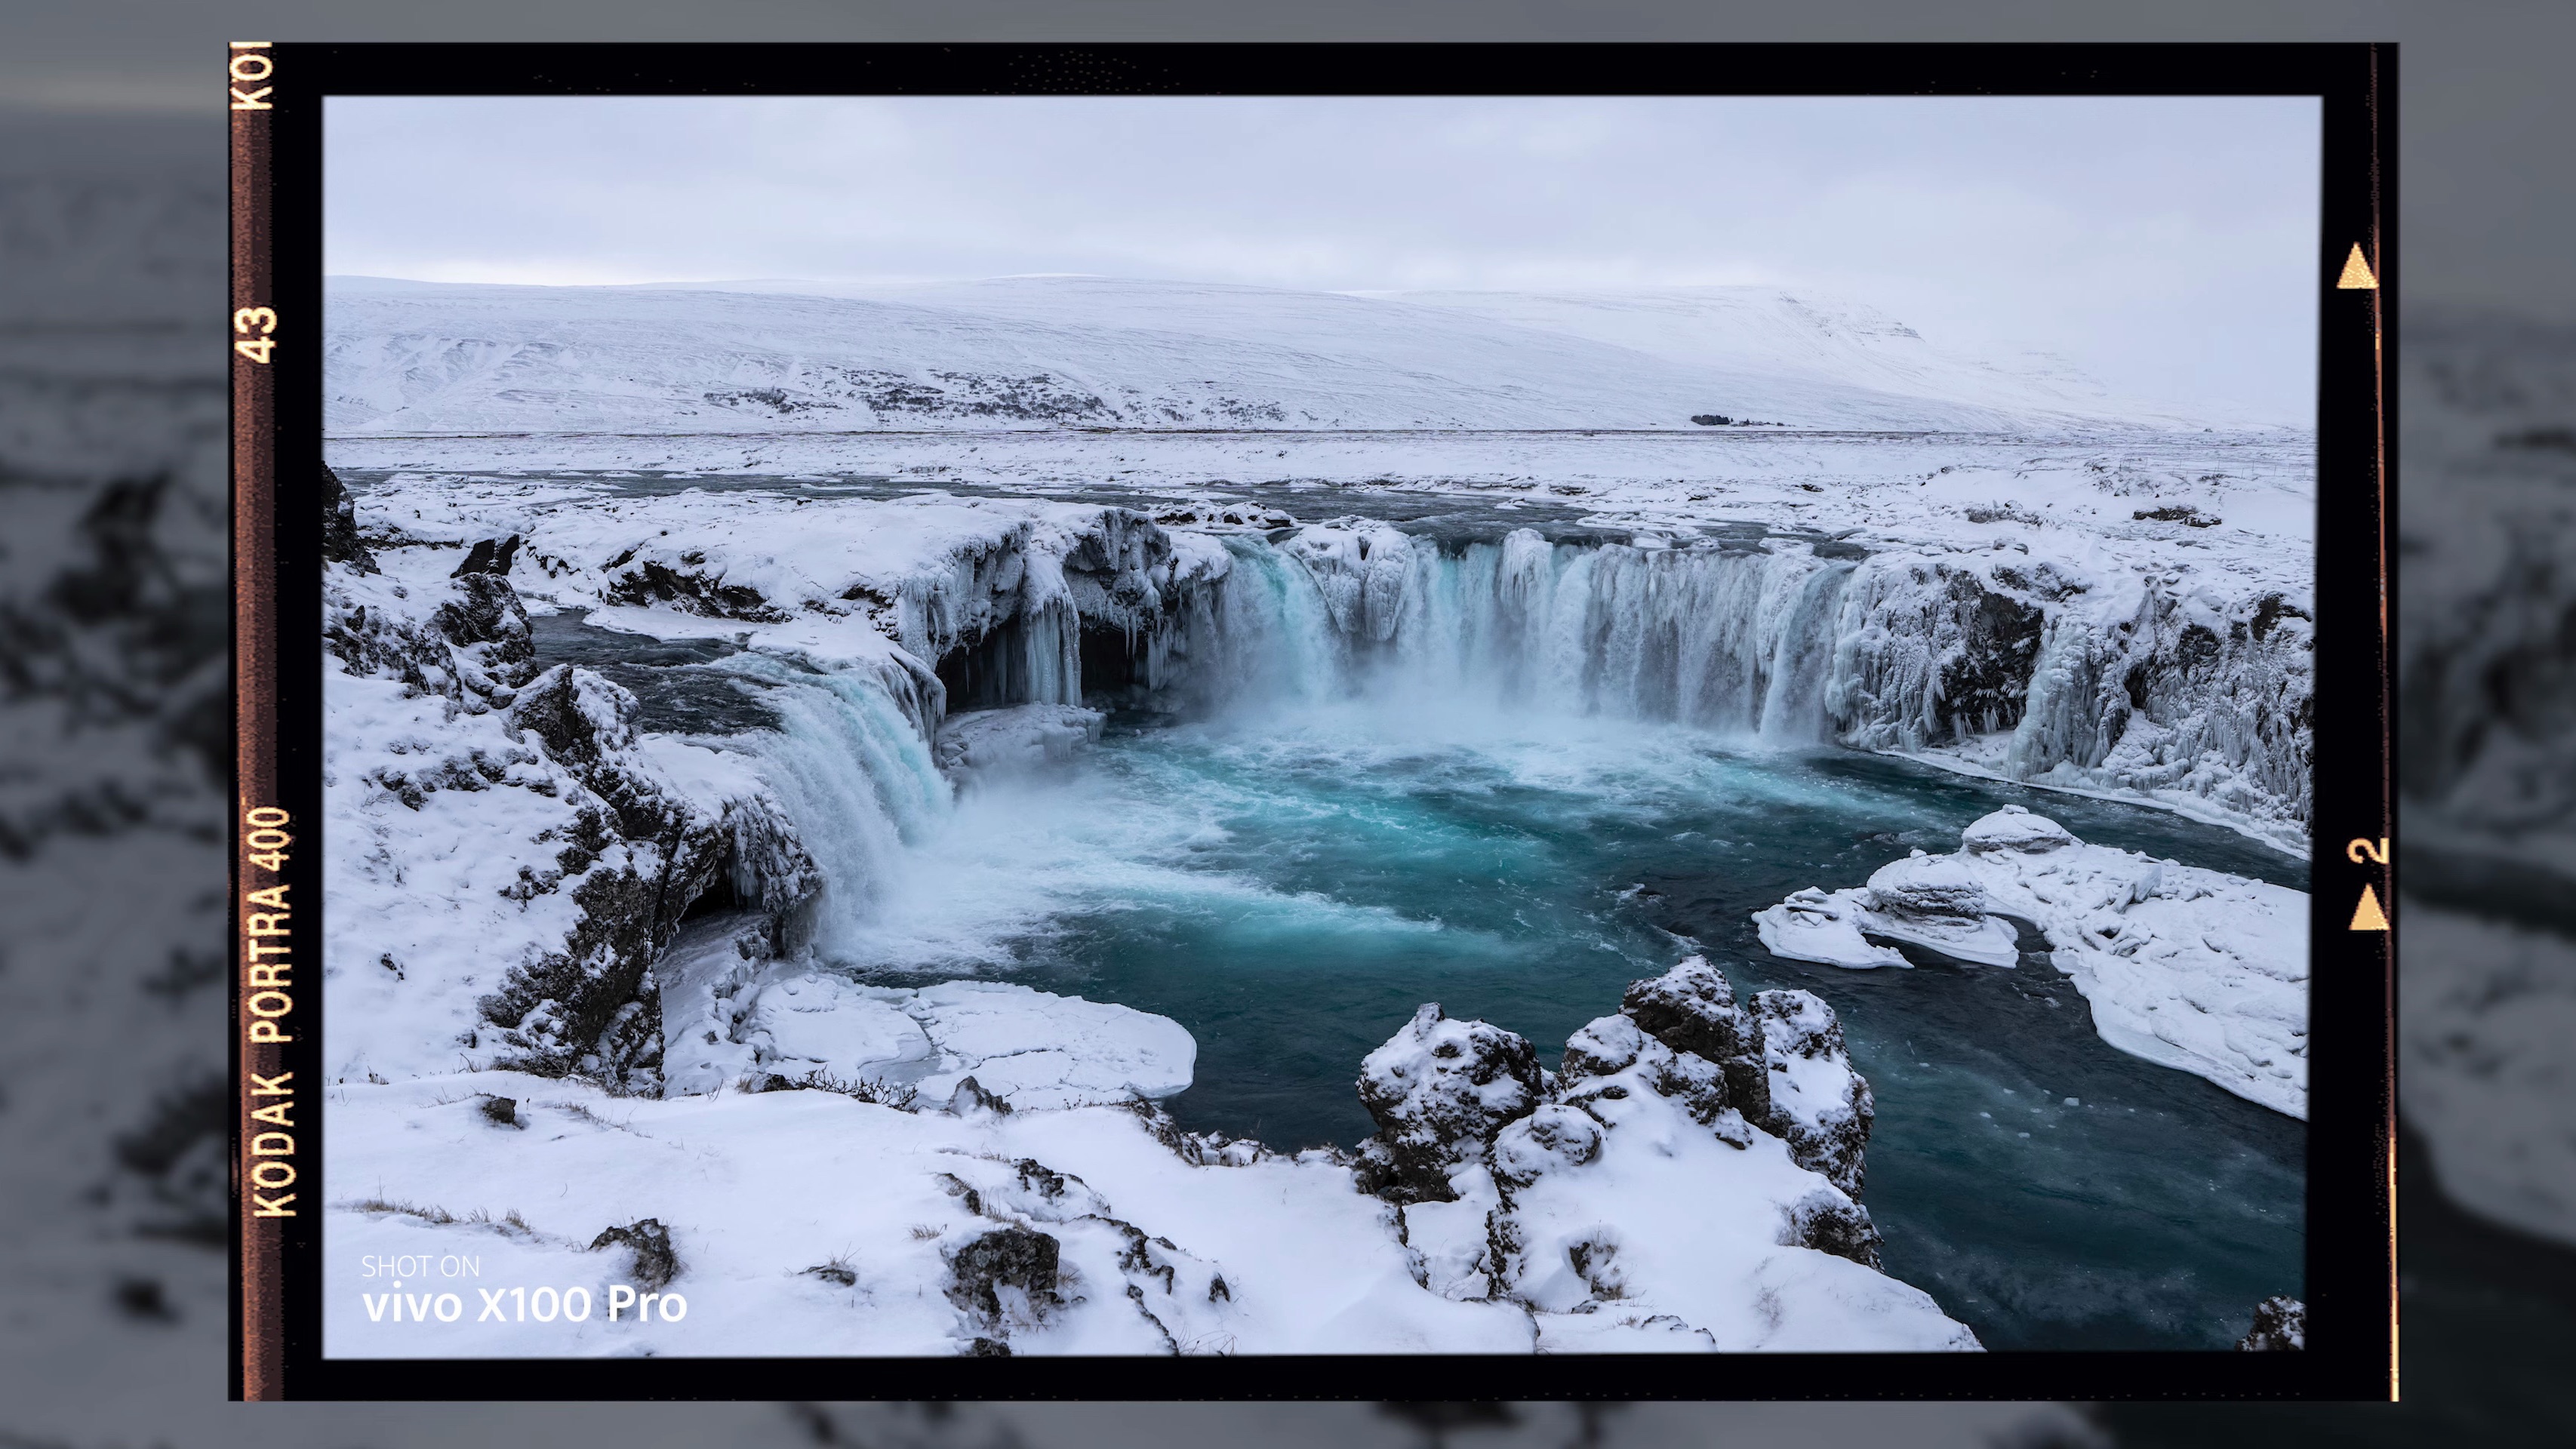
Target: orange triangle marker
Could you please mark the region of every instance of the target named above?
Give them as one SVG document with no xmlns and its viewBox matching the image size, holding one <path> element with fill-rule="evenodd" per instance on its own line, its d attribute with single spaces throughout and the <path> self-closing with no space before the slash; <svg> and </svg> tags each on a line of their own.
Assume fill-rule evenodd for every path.
<svg viewBox="0 0 2576 1449">
<path fill-rule="evenodd" d="M 2336 284 L 2338 289 L 2376 289 L 2378 285 L 2375 276 L 2365 260 L 2360 246 L 2356 243 L 2353 247 Z"/>
<path fill-rule="evenodd" d="M 2390 927 L 2373 887 L 2366 883 L 2351 922 L 2350 929 L 2356 931 L 2388 931 Z"/>
</svg>

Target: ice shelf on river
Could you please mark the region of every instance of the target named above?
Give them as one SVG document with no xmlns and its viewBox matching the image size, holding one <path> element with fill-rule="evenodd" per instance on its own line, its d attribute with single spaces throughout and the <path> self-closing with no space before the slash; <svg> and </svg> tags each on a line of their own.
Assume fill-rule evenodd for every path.
<svg viewBox="0 0 2576 1449">
<path fill-rule="evenodd" d="M 1854 968 L 1907 965 L 1888 940 L 1907 941 L 1973 964 L 2010 968 L 2016 960 L 2014 920 L 2027 921 L 2048 938 L 2051 960 L 2088 1000 L 2100 1037 L 2124 1052 L 2198 1075 L 2242 1097 L 2304 1120 L 2307 1112 L 2308 895 L 2300 891 L 2080 841 L 2054 821 L 2011 805 L 1966 827 L 1959 852 L 1936 857 L 1921 851 L 1883 867 L 1859 888 L 1803 890 L 1754 916 L 1763 946 L 1786 958 Z"/>
</svg>

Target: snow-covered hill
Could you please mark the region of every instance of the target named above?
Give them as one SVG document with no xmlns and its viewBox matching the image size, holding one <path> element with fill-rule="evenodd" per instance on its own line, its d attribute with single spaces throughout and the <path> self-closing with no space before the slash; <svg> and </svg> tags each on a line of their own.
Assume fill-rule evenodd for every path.
<svg viewBox="0 0 2576 1449">
<path fill-rule="evenodd" d="M 335 435 L 512 432 L 732 433 L 1033 427 L 1328 429 L 1684 429 L 1711 415 L 1799 427 L 1995 431 L 2180 422 L 2117 405 L 2072 375 L 2035 375 L 1948 356 L 1868 309 L 1747 289 L 1709 289 L 1625 297 L 1447 293 L 1414 298 L 1049 275 L 906 287 L 767 282 L 604 288 L 443 285 L 350 277 L 331 282 L 327 320 L 327 424 Z"/>
<path fill-rule="evenodd" d="M 1986 409 L 2034 419 L 2115 418 L 2152 424 L 2241 425 L 2257 421 L 2249 417 L 2183 416 L 2170 406 L 2116 396 L 2061 355 L 2029 350 L 1989 357 L 1939 345 L 1903 323 L 1865 304 L 1806 291 L 1764 286 L 1714 286 L 1615 293 L 1424 292 L 1375 294 L 1391 300 L 1458 310 L 1503 322 L 1610 343 L 1694 368 L 1808 381 L 1821 387 L 1859 387 L 1909 399 Z"/>
</svg>

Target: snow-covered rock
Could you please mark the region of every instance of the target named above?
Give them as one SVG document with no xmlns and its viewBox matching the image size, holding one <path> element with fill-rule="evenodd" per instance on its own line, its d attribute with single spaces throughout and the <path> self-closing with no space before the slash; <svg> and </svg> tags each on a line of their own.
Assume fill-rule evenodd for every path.
<svg viewBox="0 0 2576 1449">
<path fill-rule="evenodd" d="M 1695 957 L 1627 992 L 1628 1011 L 1592 1021 L 1569 1038 L 1558 1073 L 1539 1073 L 1523 1039 L 1480 1022 L 1457 1022 L 1429 1004 L 1369 1060 L 1361 1089 L 1382 1129 L 1363 1149 L 1361 1183 L 1396 1203 L 1422 1286 L 1453 1300 L 1518 1302 L 1532 1313 L 1541 1347 L 1555 1352 L 1977 1347 L 1975 1339 L 1916 1290 L 1877 1273 L 1879 1235 L 1856 1199 L 1871 1108 L 1867 1085 L 1851 1070 L 1831 1008 L 1806 992 L 1765 992 L 1740 1009 L 1722 973 Z M 1756 1110 L 1748 1117 L 1737 1080 L 1761 1083 Z"/>
<path fill-rule="evenodd" d="M 631 694 L 591 672 L 562 666 L 534 677 L 525 612 L 507 579 L 493 572 L 375 571 L 336 563 L 327 567 L 324 783 L 330 825 L 328 1005 L 335 1077 L 446 1071 L 457 1061 L 589 1074 L 647 1090 L 657 1081 L 663 1043 L 652 966 L 691 906 L 712 895 L 762 915 L 767 946 L 790 945 L 818 877 L 776 799 L 742 765 L 703 748 L 637 734 Z"/>
<path fill-rule="evenodd" d="M 2284 1296 L 2275 1296 L 2264 1300 L 2256 1306 L 2250 1331 L 2235 1345 L 2239 1351 L 2289 1351 L 2305 1349 L 2306 1310 L 2302 1301 Z"/>
<path fill-rule="evenodd" d="M 1753 916 L 1764 948 L 1784 958 L 1858 969 L 1909 965 L 1902 953 L 1889 946 L 1873 944 L 1864 937 L 1869 914 L 1853 892 L 1828 892 L 1809 886 Z"/>
<path fill-rule="evenodd" d="M 1185 1090 L 1192 1080 L 1197 1045 L 1187 1031 L 1169 1019 L 1118 1005 L 1050 994 L 1008 983 L 951 981 L 886 998 L 919 1024 L 938 1052 L 934 1068 L 920 1080 L 924 1096 L 942 1098 L 967 1076 L 1015 1107 L 1051 1107 L 1169 1096 Z"/>
<path fill-rule="evenodd" d="M 1869 1084 L 1852 1066 L 1837 1017 L 1822 999 L 1804 990 L 1767 990 L 1753 996 L 1750 1012 L 1762 1031 L 1763 1058 L 1769 1077 L 1769 1108 L 1763 1124 L 1786 1141 L 1796 1161 L 1821 1173 L 1856 1200 L 1865 1176 L 1864 1155 L 1876 1108 Z"/>
<path fill-rule="evenodd" d="M 1527 1113 L 1543 1098 L 1542 1076 L 1533 1047 L 1525 1038 L 1486 1022 L 1449 1019 L 1436 1004 L 1424 1004 L 1402 1030 L 1363 1059 L 1357 1092 L 1380 1130 L 1362 1147 L 1360 1174 L 1363 1189 L 1399 1202 L 1454 1199 L 1453 1174 L 1480 1161 L 1486 1144 L 1501 1125 Z"/>
<path fill-rule="evenodd" d="M 666 1070 L 666 1095 L 713 1092 L 739 1085 L 909 1090 L 924 1104 L 946 1103 L 972 1078 L 971 1099 L 1025 1110 L 1154 1099 L 1184 1091 L 1192 1081 L 1197 1045 L 1186 1030 L 1165 1017 L 1008 983 L 956 981 L 915 988 L 871 986 L 793 960 L 732 970 L 732 961 L 750 954 L 721 929 L 707 939 L 684 937 L 661 967 L 668 1060 L 695 1068 Z M 702 981 L 729 982 L 730 987 L 701 988 Z"/>
<path fill-rule="evenodd" d="M 1967 827 L 1959 853 L 1895 861 L 1861 887 L 1827 893 L 1811 889 L 1755 915 L 1766 948 L 1787 957 L 1839 965 L 1890 964 L 1866 935 L 1914 941 L 1965 960 L 2005 965 L 2015 920 L 2027 922 L 2049 939 L 2051 960 L 2089 1002 L 2098 1034 L 2115 1048 L 2204 1077 L 2238 1095 L 2304 1120 L 2306 1108 L 2308 896 L 2304 892 L 2083 842 L 2055 822 L 2011 805 Z"/>
<path fill-rule="evenodd" d="M 1771 1112 L 1771 1085 L 1764 1033 L 1753 1016 L 1736 1003 L 1731 982 L 1703 957 L 1693 955 L 1660 976 L 1633 982 L 1624 994 L 1620 1010 L 1643 1030 L 1676 1052 L 1694 1054 L 1719 1065 L 1725 1078 L 1729 1103 L 1757 1124 L 1768 1120 Z"/>
</svg>

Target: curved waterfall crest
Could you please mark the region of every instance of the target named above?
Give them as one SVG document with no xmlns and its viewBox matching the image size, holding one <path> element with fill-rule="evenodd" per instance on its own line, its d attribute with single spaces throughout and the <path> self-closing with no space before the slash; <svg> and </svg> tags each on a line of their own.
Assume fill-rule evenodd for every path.
<svg viewBox="0 0 2576 1449">
<path fill-rule="evenodd" d="M 2310 623 L 2278 594 L 2219 604 L 2133 572 L 2098 574 L 2016 553 L 1870 553 L 1779 537 L 1674 543 L 1658 537 L 1550 539 L 1527 527 L 1482 539 L 1431 538 L 1371 519 L 1218 534 L 1161 525 L 1127 509 L 1093 510 L 1089 526 L 1014 524 L 868 602 L 899 648 L 890 659 L 817 673 L 743 662 L 789 706 L 785 736 L 760 748 L 837 889 L 822 918 L 856 926 L 902 844 L 947 807 L 950 789 L 927 744 L 948 714 L 1016 705 L 1119 706 L 1198 714 L 1347 700 L 1671 722 L 1761 744 L 1897 751 L 2041 784 L 2111 791 L 2220 812 L 2279 842 L 2303 837 L 2310 805 Z"/>
</svg>

